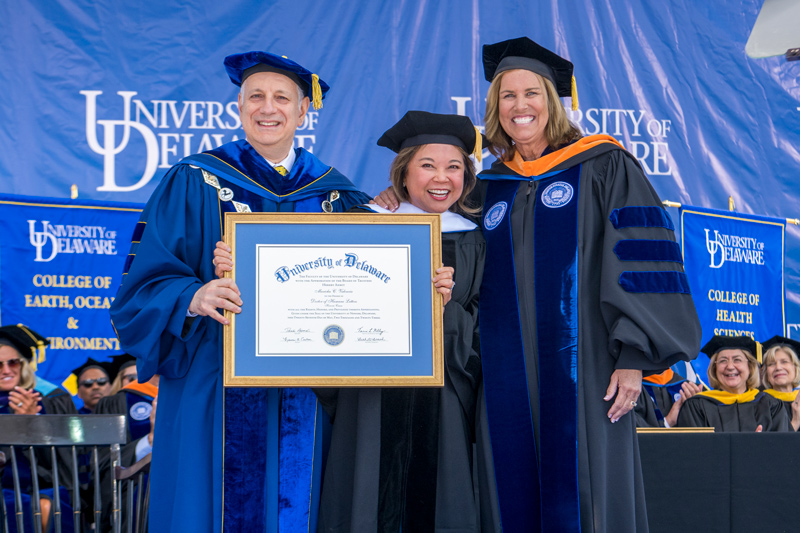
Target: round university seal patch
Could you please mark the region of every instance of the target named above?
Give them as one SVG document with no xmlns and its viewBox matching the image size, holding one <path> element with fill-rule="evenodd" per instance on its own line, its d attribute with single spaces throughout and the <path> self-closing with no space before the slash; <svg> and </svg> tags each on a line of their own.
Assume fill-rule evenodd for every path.
<svg viewBox="0 0 800 533">
<path fill-rule="evenodd" d="M 152 405 L 147 402 L 136 402 L 130 409 L 130 414 L 131 418 L 135 420 L 140 421 L 147 419 L 150 415 L 152 411 Z"/>
<path fill-rule="evenodd" d="M 507 203 L 502 201 L 493 205 L 486 213 L 484 219 L 484 226 L 486 230 L 491 230 L 498 226 L 502 220 L 507 210 Z"/>
<path fill-rule="evenodd" d="M 545 206 L 552 208 L 557 208 L 565 205 L 573 198 L 573 188 L 570 184 L 560 181 L 551 184 L 543 191 L 541 199 Z"/>
<path fill-rule="evenodd" d="M 342 328 L 336 325 L 331 325 L 324 329 L 323 338 L 326 343 L 332 346 L 336 346 L 342 343 L 344 339 L 344 332 Z"/>
</svg>

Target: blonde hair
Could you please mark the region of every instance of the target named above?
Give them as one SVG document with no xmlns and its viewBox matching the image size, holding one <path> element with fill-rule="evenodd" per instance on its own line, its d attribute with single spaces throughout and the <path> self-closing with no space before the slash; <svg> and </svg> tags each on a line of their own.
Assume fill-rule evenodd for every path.
<svg viewBox="0 0 800 533">
<path fill-rule="evenodd" d="M 410 164 L 416 154 L 425 144 L 401 149 L 393 161 L 390 170 L 390 180 L 393 191 L 399 200 L 408 201 L 409 197 L 405 182 Z M 459 152 L 463 158 L 464 168 L 463 190 L 458 200 L 448 210 L 464 215 L 472 215 L 481 211 L 480 206 L 471 206 L 468 201 L 469 195 L 477 184 L 477 178 L 473 164 L 465 150 L 458 146 L 453 145 Z"/>
<path fill-rule="evenodd" d="M 776 358 L 778 351 L 782 351 L 788 355 L 795 369 L 795 377 L 792 383 L 792 388 L 800 387 L 800 360 L 794 350 L 789 345 L 775 345 L 768 349 L 763 356 L 763 362 L 761 370 L 761 378 L 765 388 L 773 388 L 773 384 L 769 381 L 766 370 L 767 366 Z"/>
<path fill-rule="evenodd" d="M 111 390 L 108 396 L 113 396 L 122 389 L 123 385 L 122 384 L 122 371 L 118 372 L 111 385 Z"/>
<path fill-rule="evenodd" d="M 583 136 L 579 129 L 573 124 L 569 120 L 554 85 L 549 80 L 538 74 L 531 71 L 543 88 L 549 117 L 544 133 L 549 147 L 554 150 Z M 499 107 L 501 82 L 505 74 L 512 71 L 503 71 L 493 79 L 487 94 L 485 118 L 485 134 L 489 143 L 489 150 L 494 156 L 503 161 L 509 161 L 513 159 L 516 151 L 513 140 L 503 129 L 499 117 Z"/>
<path fill-rule="evenodd" d="M 20 373 L 19 371 L 20 380 L 17 386 L 22 388 L 31 390 L 35 388 L 36 380 L 35 374 L 33 369 L 27 358 L 22 355 L 17 348 L 17 347 L 1 338 L 0 340 L 0 346 L 10 346 L 18 354 L 20 361 Z"/>
<path fill-rule="evenodd" d="M 746 387 L 748 390 L 760 387 L 759 367 L 756 358 L 746 349 L 734 348 L 746 356 L 748 362 L 749 376 L 746 382 Z M 720 350 L 712 356 L 709 363 L 708 372 L 709 383 L 712 389 L 721 390 L 722 386 L 720 382 L 717 378 L 716 361 L 719 353 L 724 350 Z"/>
</svg>

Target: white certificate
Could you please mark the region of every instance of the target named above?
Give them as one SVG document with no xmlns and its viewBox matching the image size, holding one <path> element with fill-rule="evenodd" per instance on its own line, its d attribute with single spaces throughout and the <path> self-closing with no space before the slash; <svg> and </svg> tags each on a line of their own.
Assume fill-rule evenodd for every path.
<svg viewBox="0 0 800 533">
<path fill-rule="evenodd" d="M 411 334 L 410 245 L 287 245 L 257 244 L 256 249 L 256 357 L 296 356 L 326 356 L 349 355 L 411 356 Z"/>
</svg>

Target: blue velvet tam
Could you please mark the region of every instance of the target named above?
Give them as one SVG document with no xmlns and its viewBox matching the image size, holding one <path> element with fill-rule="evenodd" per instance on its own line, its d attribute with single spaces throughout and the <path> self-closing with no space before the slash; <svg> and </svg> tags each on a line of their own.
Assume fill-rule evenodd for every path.
<svg viewBox="0 0 800 533">
<path fill-rule="evenodd" d="M 230 55 L 224 59 L 225 68 L 231 80 L 236 86 L 240 86 L 248 76 L 257 72 L 276 72 L 284 75 L 293 80 L 314 103 L 314 109 L 321 108 L 321 102 L 330 87 L 315 74 L 293 61 L 285 57 L 262 51 L 251 51 L 243 53 Z"/>
</svg>

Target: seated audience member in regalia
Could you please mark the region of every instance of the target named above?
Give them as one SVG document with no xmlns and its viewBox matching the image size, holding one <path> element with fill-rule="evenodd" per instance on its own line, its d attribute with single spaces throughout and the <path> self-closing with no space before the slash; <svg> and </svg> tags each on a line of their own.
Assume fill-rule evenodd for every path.
<svg viewBox="0 0 800 533">
<path fill-rule="evenodd" d="M 685 378 L 671 368 L 661 373 L 643 377 L 641 393 L 634 411 L 636 418 L 637 427 L 676 427 L 678 415 L 683 404 L 686 400 L 702 390 L 701 386 Z"/>
<path fill-rule="evenodd" d="M 111 392 L 111 384 L 113 372 L 113 363 L 109 362 L 99 362 L 92 358 L 88 358 L 86 362 L 72 371 L 77 379 L 77 396 L 83 401 L 83 405 L 79 410 L 79 414 L 93 414 L 97 405 L 101 398 L 109 396 Z"/>
<path fill-rule="evenodd" d="M 120 449 L 120 462 L 122 467 L 129 467 L 141 460 L 152 452 L 159 380 L 158 374 L 142 385 L 137 380 L 136 359 L 128 353 L 112 357 L 112 369 L 115 373 L 112 384 L 112 390 L 118 386 L 117 392 L 100 399 L 94 411 L 97 415 L 106 414 L 126 415 L 127 441 Z M 100 458 L 100 463 L 103 511 L 101 519 L 105 527 L 111 528 L 112 494 L 110 490 L 111 484 L 108 477 L 110 473 L 108 453 L 103 453 Z M 123 523 L 123 530 L 127 524 Z"/>
<path fill-rule="evenodd" d="M 109 396 L 114 396 L 124 387 L 132 383 L 136 383 L 138 375 L 135 357 L 128 354 L 120 354 L 122 355 L 112 356 L 112 360 L 115 366 L 116 375 L 113 380 L 111 386 L 111 390 Z"/>
<path fill-rule="evenodd" d="M 758 390 L 760 382 L 758 362 L 753 353 L 760 355 L 757 343 L 749 337 L 743 336 L 735 337 L 715 336 L 700 350 L 711 357 L 708 369 L 709 382 L 713 390 L 701 392 L 686 400 L 678 415 L 678 427 L 713 427 L 719 432 L 789 431 L 789 418 L 781 401 L 766 393 Z"/>
<path fill-rule="evenodd" d="M 142 385 L 136 381 L 136 358 L 127 354 L 112 357 L 112 365 L 120 367 L 114 379 L 114 383 L 124 384 L 117 393 L 100 398 L 94 410 L 95 414 L 119 414 L 127 416 L 128 444 L 122 447 L 122 466 L 129 466 L 139 460 L 152 451 L 153 432 L 151 422 L 151 415 L 154 410 L 155 400 L 158 394 L 158 375 Z"/>
<path fill-rule="evenodd" d="M 76 410 L 69 393 L 35 376 L 36 362 L 44 360 L 44 353 L 49 341 L 33 330 L 23 325 L 0 326 L 0 359 L 6 363 L 0 372 L 0 414 L 74 414 Z"/>
<path fill-rule="evenodd" d="M 784 407 L 790 419 L 790 425 L 795 432 L 800 428 L 800 396 L 797 389 L 800 384 L 800 360 L 797 355 L 800 351 L 800 342 L 780 336 L 775 336 L 762 344 L 764 352 L 762 370 L 762 382 L 765 392 L 782 401 Z"/>
<path fill-rule="evenodd" d="M 45 348 L 49 342 L 38 333 L 23 325 L 0 326 L 0 415 L 75 414 L 76 410 L 69 394 L 53 390 L 47 396 L 36 388 L 35 363 L 43 359 Z M 26 452 L 17 446 L 16 455 L 22 500 L 22 510 L 16 510 L 15 505 L 13 473 L 9 448 L 0 448 L 5 457 L 6 464 L 0 468 L 5 506 L 11 518 L 19 511 L 23 512 L 27 531 L 34 531 L 30 513 L 31 507 L 32 473 Z M 41 506 L 45 532 L 51 517 L 52 480 L 50 457 L 37 454 Z M 61 489 L 62 513 L 71 511 L 68 505 L 68 493 Z M 10 531 L 16 531 L 16 520 L 9 519 Z M 72 531 L 71 522 L 67 531 Z M 66 481 L 62 473 L 61 480 Z"/>
</svg>

